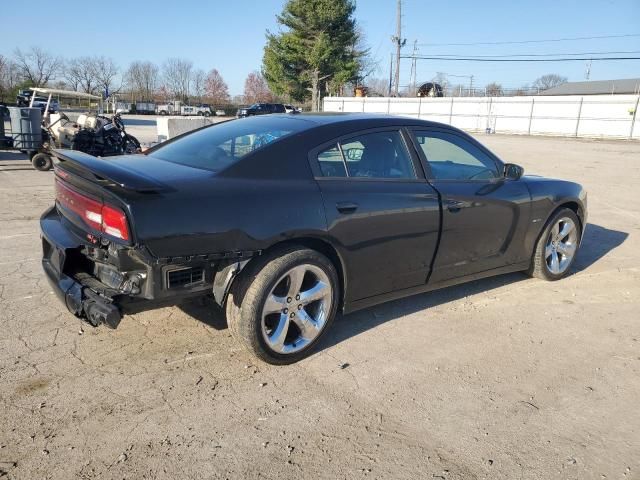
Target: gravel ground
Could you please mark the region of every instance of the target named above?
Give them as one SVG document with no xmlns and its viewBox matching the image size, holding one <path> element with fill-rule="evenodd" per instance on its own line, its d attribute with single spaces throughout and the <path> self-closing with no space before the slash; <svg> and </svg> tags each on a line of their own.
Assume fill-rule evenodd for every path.
<svg viewBox="0 0 640 480">
<path fill-rule="evenodd" d="M 52 202 L 52 174 L 37 172 L 13 153 L 0 152 L 0 375 L 0 479 L 294 478 L 497 479 L 640 479 L 640 227 L 640 143 L 483 135 L 482 140 L 505 160 L 522 164 L 528 172 L 577 180 L 588 188 L 590 215 L 584 243 L 571 277 L 551 284 L 515 273 L 397 301 L 338 318 L 316 354 L 292 367 L 274 367 L 258 363 L 231 339 L 223 317 L 212 305 L 189 304 L 125 317 L 117 330 L 93 328 L 70 315 L 52 293 L 40 268 L 39 216 Z"/>
</svg>

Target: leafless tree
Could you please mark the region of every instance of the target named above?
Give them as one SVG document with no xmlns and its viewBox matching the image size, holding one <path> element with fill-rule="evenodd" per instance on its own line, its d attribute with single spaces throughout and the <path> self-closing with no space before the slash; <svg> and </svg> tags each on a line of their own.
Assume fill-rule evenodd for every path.
<svg viewBox="0 0 640 480">
<path fill-rule="evenodd" d="M 98 88 L 103 92 L 109 92 L 109 95 L 116 93 L 115 88 L 115 82 L 119 72 L 119 68 L 112 58 L 101 56 L 94 58 L 95 73 L 95 77 Z"/>
<path fill-rule="evenodd" d="M 191 77 L 191 92 L 200 103 L 206 92 L 206 73 L 201 69 L 197 69 L 192 72 Z"/>
<path fill-rule="evenodd" d="M 432 78 L 432 82 L 438 84 L 442 87 L 443 93 L 447 96 L 450 87 L 450 83 L 447 74 L 443 72 L 437 72 L 435 76 Z"/>
<path fill-rule="evenodd" d="M 263 76 L 258 71 L 253 71 L 246 77 L 244 88 L 244 103 L 268 102 L 273 99 L 273 95 L 268 86 Z"/>
<path fill-rule="evenodd" d="M 503 89 L 502 85 L 496 82 L 490 82 L 485 88 L 487 96 L 501 96 L 503 93 Z"/>
<path fill-rule="evenodd" d="M 516 89 L 514 93 L 515 96 L 525 96 L 530 94 L 530 88 L 528 84 L 526 84 Z"/>
<path fill-rule="evenodd" d="M 567 82 L 567 77 L 564 77 L 557 74 L 547 74 L 540 77 L 533 82 L 533 87 L 542 90 L 546 90 Z"/>
<path fill-rule="evenodd" d="M 159 68 L 153 62 L 134 61 L 130 65 L 125 75 L 126 81 L 130 90 L 132 101 L 137 99 L 146 100 L 152 100 L 158 83 L 159 73 Z"/>
<path fill-rule="evenodd" d="M 95 93 L 97 89 L 96 66 L 94 59 L 90 57 L 79 57 L 68 61 L 64 68 L 64 79 L 77 90 L 87 93 Z"/>
<path fill-rule="evenodd" d="M 384 78 L 370 78 L 366 81 L 366 85 L 370 96 L 388 96 L 389 90 L 389 80 Z"/>
<path fill-rule="evenodd" d="M 163 65 L 163 81 L 168 90 L 178 99 L 183 101 L 187 101 L 189 95 L 191 79 L 193 67 L 193 63 L 188 60 L 177 58 L 169 58 Z"/>
<path fill-rule="evenodd" d="M 35 87 L 43 87 L 58 73 L 62 64 L 62 59 L 53 55 L 38 47 L 31 47 L 28 51 L 22 51 L 19 47 L 15 51 L 15 59 L 20 71 L 21 75 L 24 79 Z"/>
<path fill-rule="evenodd" d="M 228 86 L 217 69 L 212 69 L 207 76 L 205 83 L 206 96 L 215 104 L 225 104 L 229 102 L 229 97 Z"/>
<path fill-rule="evenodd" d="M 10 93 L 17 85 L 20 81 L 19 70 L 15 62 L 4 56 L 0 55 L 0 100 L 7 100 Z"/>
</svg>

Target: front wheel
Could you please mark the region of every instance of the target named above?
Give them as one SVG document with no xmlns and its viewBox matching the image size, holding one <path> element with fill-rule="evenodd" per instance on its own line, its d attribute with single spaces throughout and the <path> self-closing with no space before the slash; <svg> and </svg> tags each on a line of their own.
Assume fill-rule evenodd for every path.
<svg viewBox="0 0 640 480">
<path fill-rule="evenodd" d="M 552 281 L 558 280 L 566 276 L 575 259 L 579 247 L 581 236 L 581 227 L 580 222 L 575 212 L 567 208 L 562 208 L 549 219 L 537 243 L 530 268 L 528 272 L 531 276 Z"/>
<path fill-rule="evenodd" d="M 336 271 L 331 261 L 317 251 L 299 247 L 288 247 L 259 258 L 247 266 L 233 285 L 226 304 L 227 321 L 232 335 L 251 352 L 266 362 L 273 364 L 291 364 L 307 356 L 334 319 L 338 302 L 339 284 Z"/>
</svg>

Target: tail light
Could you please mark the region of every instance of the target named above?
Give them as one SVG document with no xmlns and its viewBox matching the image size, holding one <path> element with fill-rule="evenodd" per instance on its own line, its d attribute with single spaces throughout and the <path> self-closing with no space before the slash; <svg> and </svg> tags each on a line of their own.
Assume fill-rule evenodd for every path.
<svg viewBox="0 0 640 480">
<path fill-rule="evenodd" d="M 77 214 L 87 225 L 96 230 L 117 238 L 124 240 L 130 240 L 128 225 L 125 213 L 120 209 L 84 195 L 69 187 L 57 178 L 55 179 L 56 199 L 61 206 Z"/>
</svg>

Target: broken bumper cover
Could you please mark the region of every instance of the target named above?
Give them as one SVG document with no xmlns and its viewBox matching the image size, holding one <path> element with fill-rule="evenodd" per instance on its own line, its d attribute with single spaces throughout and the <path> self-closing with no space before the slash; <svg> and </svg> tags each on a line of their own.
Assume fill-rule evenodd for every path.
<svg viewBox="0 0 640 480">
<path fill-rule="evenodd" d="M 54 291 L 70 312 L 79 317 L 85 317 L 94 326 L 104 323 L 113 328 L 117 327 L 122 317 L 120 309 L 111 300 L 96 293 L 76 279 L 64 273 L 67 249 L 77 248 L 79 241 L 63 224 L 57 210 L 53 207 L 44 213 L 40 220 L 43 250 L 42 265 L 48 280 Z"/>
</svg>

